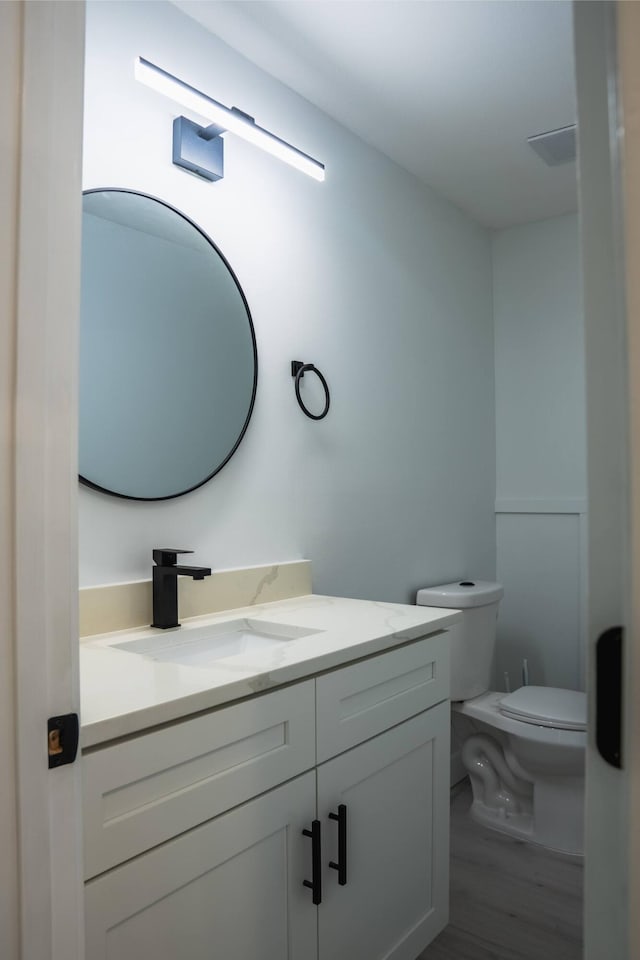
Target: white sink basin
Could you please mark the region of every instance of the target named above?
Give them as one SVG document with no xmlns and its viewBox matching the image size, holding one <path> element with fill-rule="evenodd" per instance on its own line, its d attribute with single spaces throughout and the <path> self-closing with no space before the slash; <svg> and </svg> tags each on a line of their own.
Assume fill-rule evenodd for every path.
<svg viewBox="0 0 640 960">
<path fill-rule="evenodd" d="M 270 650 L 323 631 L 244 618 L 210 626 L 176 628 L 135 640 L 113 645 L 117 649 L 149 658 L 157 661 L 172 662 L 184 665 L 205 667 L 222 658 L 245 656 Z"/>
</svg>

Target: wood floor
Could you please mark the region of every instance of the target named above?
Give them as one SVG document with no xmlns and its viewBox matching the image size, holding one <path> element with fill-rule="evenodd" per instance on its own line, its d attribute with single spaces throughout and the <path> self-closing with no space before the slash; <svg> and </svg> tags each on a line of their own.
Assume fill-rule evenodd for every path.
<svg viewBox="0 0 640 960">
<path fill-rule="evenodd" d="M 417 960 L 580 960 L 582 953 L 582 864 L 573 859 L 480 827 L 467 816 L 472 794 L 467 783 L 453 795 L 451 811 L 451 897 L 450 924 Z"/>
</svg>

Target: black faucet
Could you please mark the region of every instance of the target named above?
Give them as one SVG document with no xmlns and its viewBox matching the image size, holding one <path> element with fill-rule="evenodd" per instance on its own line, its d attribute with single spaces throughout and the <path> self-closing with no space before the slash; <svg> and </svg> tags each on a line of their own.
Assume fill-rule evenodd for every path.
<svg viewBox="0 0 640 960">
<path fill-rule="evenodd" d="M 165 548 L 153 549 L 153 560 L 156 565 L 152 567 L 153 581 L 153 621 L 151 626 L 163 629 L 174 628 L 180 626 L 178 619 L 178 599 L 177 582 L 178 576 L 187 576 L 200 581 L 211 574 L 211 568 L 176 565 L 178 554 L 194 553 L 192 550 L 181 550 Z"/>
</svg>

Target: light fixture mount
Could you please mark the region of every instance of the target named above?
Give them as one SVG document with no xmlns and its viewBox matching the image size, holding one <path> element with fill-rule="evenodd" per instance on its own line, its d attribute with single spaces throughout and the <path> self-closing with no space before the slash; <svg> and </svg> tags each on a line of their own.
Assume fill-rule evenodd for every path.
<svg viewBox="0 0 640 960">
<path fill-rule="evenodd" d="M 224 144 L 221 135 L 222 129 L 214 124 L 205 128 L 182 116 L 178 116 L 173 123 L 173 163 L 212 183 L 224 177 Z"/>
</svg>

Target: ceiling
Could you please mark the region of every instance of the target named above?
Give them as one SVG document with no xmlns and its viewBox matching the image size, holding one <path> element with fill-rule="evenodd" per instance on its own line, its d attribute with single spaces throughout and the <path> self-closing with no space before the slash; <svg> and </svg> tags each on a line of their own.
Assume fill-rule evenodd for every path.
<svg viewBox="0 0 640 960">
<path fill-rule="evenodd" d="M 397 162 L 485 226 L 497 228 L 559 215 L 576 209 L 576 163 L 549 168 L 533 153 L 525 138 L 576 122 L 571 3 L 564 0 L 291 0 L 230 0 L 174 0 L 175 4 L 232 47 Z"/>
</svg>

